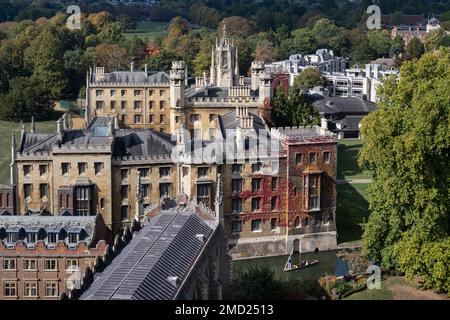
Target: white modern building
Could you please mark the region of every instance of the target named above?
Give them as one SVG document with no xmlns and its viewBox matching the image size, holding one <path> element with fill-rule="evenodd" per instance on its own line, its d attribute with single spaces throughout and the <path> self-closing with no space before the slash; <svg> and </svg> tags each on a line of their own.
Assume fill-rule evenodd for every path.
<svg viewBox="0 0 450 320">
<path fill-rule="evenodd" d="M 335 56 L 332 50 L 324 49 L 318 49 L 315 54 L 306 55 L 298 54 L 291 55 L 288 60 L 279 61 L 268 64 L 265 65 L 266 70 L 269 70 L 273 73 L 289 73 L 290 77 L 290 85 L 292 85 L 296 76 L 303 70 L 312 67 L 318 68 L 322 72 L 334 73 L 335 72 L 344 72 L 346 67 L 346 59 L 344 58 Z"/>
<path fill-rule="evenodd" d="M 336 96 L 357 97 L 373 102 L 377 102 L 377 93 L 376 95 L 377 88 L 387 76 L 400 74 L 397 70 L 383 70 L 380 64 L 366 64 L 364 69 L 357 66 L 357 65 L 352 68 L 347 69 L 343 72 L 323 73 L 323 74 L 327 80 L 327 87 L 329 90 L 330 95 Z"/>
</svg>

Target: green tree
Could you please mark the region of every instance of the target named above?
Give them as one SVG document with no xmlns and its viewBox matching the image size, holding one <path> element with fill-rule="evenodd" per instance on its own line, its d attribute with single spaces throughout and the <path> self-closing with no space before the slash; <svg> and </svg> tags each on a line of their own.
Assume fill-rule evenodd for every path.
<svg viewBox="0 0 450 320">
<path fill-rule="evenodd" d="M 52 26 L 46 26 L 38 36 L 32 41 L 30 45 L 25 51 L 25 62 L 33 72 L 33 76 L 41 80 L 48 91 L 55 98 L 59 98 L 66 92 L 68 84 L 64 74 L 64 63 L 63 59 L 64 53 L 67 48 L 65 46 L 65 38 L 63 33 L 60 28 Z"/>
<path fill-rule="evenodd" d="M 274 109 L 274 121 L 277 126 L 296 126 L 317 125 L 319 122 L 319 116 L 300 89 L 298 85 L 295 84 L 289 89 L 287 94 L 285 94 L 282 87 L 278 87 L 273 103 Z"/>
<path fill-rule="evenodd" d="M 424 46 L 420 40 L 416 37 L 413 37 L 407 44 L 405 52 L 407 56 L 407 58 L 412 59 L 419 59 L 425 51 Z"/>
<path fill-rule="evenodd" d="M 439 49 L 439 48 L 441 44 L 441 39 L 447 36 L 446 31 L 441 28 L 440 28 L 427 33 L 425 41 L 425 49 L 428 51 L 435 50 Z"/>
<path fill-rule="evenodd" d="M 349 36 L 349 40 L 351 44 L 351 51 L 350 55 L 352 64 L 361 64 L 366 63 L 370 61 L 374 58 L 374 54 L 369 44 L 369 40 L 368 40 L 366 32 L 358 28 L 350 30 Z"/>
<path fill-rule="evenodd" d="M 311 89 L 317 86 L 325 86 L 326 84 L 326 78 L 321 75 L 319 69 L 315 68 L 308 68 L 304 70 L 295 78 L 294 82 L 294 86 L 303 89 Z"/>
<path fill-rule="evenodd" d="M 112 45 L 113 44 L 120 44 L 124 41 L 124 37 L 122 34 L 124 30 L 122 23 L 118 22 L 112 22 L 114 23 L 107 24 L 101 31 L 98 35 L 99 40 L 103 43 Z"/>
<path fill-rule="evenodd" d="M 368 221 L 363 227 L 363 247 L 366 254 L 387 268 L 397 268 L 409 277 L 416 275 L 423 276 L 425 287 L 434 287 L 440 290 L 450 292 L 450 256 L 449 252 L 450 232 L 450 196 L 450 169 L 450 132 L 449 128 L 450 118 L 450 49 L 446 48 L 439 51 L 425 53 L 418 61 L 407 61 L 402 65 L 399 79 L 388 78 L 380 88 L 379 95 L 380 100 L 377 111 L 369 114 L 362 122 L 363 146 L 359 156 L 359 162 L 362 167 L 373 172 L 373 181 L 369 189 L 369 204 L 370 216 Z"/>
<path fill-rule="evenodd" d="M 392 57 L 396 55 L 398 55 L 404 51 L 404 45 L 403 40 L 400 36 L 396 36 L 392 41 L 391 46 L 389 51 L 389 55 Z"/>
<path fill-rule="evenodd" d="M 391 44 L 391 38 L 388 31 L 386 30 L 377 30 L 373 29 L 375 30 L 369 30 L 367 36 L 369 43 L 370 46 L 373 51 L 376 55 L 378 57 L 388 57 L 390 52 Z"/>
<path fill-rule="evenodd" d="M 282 291 L 282 285 L 280 281 L 276 279 L 273 271 L 267 267 L 253 267 L 253 266 L 244 271 L 239 271 L 237 276 L 233 283 L 233 298 L 239 300 L 275 300 L 280 298 Z"/>
<path fill-rule="evenodd" d="M 45 87 L 40 79 L 20 77 L 18 78 L 14 78 L 10 83 L 10 89 L 7 94 L 0 96 L 0 119 L 8 121 L 17 121 L 24 120 L 28 121 L 33 116 L 37 119 L 41 119 L 46 117 L 49 114 L 53 107 L 50 94 Z"/>
</svg>

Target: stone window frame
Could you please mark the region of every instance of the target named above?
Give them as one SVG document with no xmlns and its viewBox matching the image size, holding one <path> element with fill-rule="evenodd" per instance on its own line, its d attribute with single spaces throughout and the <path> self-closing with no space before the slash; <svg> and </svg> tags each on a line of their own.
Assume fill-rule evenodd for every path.
<svg viewBox="0 0 450 320">
<path fill-rule="evenodd" d="M 44 271 L 58 271 L 58 259 L 55 259 L 51 258 L 49 259 L 45 259 L 44 262 Z M 54 261 L 54 268 L 49 268 L 47 267 L 51 267 L 53 264 Z M 49 263 L 50 265 L 47 264 Z"/>
<path fill-rule="evenodd" d="M 231 232 L 237 234 L 237 233 L 241 233 L 242 231 L 242 221 L 240 220 L 232 220 L 231 223 Z M 235 227 L 236 225 L 240 227 Z"/>
<path fill-rule="evenodd" d="M 24 297 L 31 298 L 33 298 L 38 297 L 38 286 L 37 281 L 25 281 L 24 284 Z M 35 294 L 27 294 L 27 290 L 33 290 L 33 289 L 35 290 Z M 34 288 L 27 288 L 27 285 L 34 285 Z"/>
<path fill-rule="evenodd" d="M 36 271 L 38 269 L 37 266 L 37 259 L 31 258 L 25 258 L 24 261 L 24 268 L 23 266 L 24 271 Z M 31 263 L 29 262 L 34 262 L 34 268 L 30 268 Z M 30 265 L 27 265 L 27 261 L 28 263 Z"/>
<path fill-rule="evenodd" d="M 17 297 L 18 295 L 17 281 L 14 281 L 6 280 L 4 281 L 3 282 L 3 297 Z M 12 291 L 10 290 L 14 290 L 13 293 L 15 294 L 7 294 L 7 290 Z M 7 287 L 8 285 L 8 289 Z"/>
<path fill-rule="evenodd" d="M 45 297 L 58 297 L 58 293 L 59 289 L 58 286 L 58 282 L 56 281 L 46 281 L 45 284 Z M 49 289 L 53 291 L 53 289 L 55 293 L 50 295 L 49 293 Z M 52 286 L 49 286 L 50 285 Z"/>
<path fill-rule="evenodd" d="M 252 219 L 251 222 L 251 231 L 254 232 L 262 232 L 263 230 L 263 223 L 262 219 Z M 255 221 L 259 221 L 259 228 L 257 229 L 253 228 L 256 226 L 254 226 L 254 222 L 257 222 Z"/>
<path fill-rule="evenodd" d="M 3 270 L 7 270 L 9 271 L 13 270 L 17 270 L 17 259 L 15 258 L 5 258 L 4 257 L 2 266 Z"/>
</svg>

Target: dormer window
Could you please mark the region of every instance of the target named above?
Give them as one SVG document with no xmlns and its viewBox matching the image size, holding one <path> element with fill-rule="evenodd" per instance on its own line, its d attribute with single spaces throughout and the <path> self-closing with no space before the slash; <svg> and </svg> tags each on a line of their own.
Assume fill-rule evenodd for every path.
<svg viewBox="0 0 450 320">
<path fill-rule="evenodd" d="M 50 233 L 48 233 L 47 238 L 47 242 L 51 244 L 53 244 L 57 242 L 58 240 L 58 233 L 52 232 Z"/>
<path fill-rule="evenodd" d="M 37 242 L 38 238 L 38 233 L 36 232 L 29 232 L 27 235 L 27 242 L 29 243 L 33 243 Z"/>
<path fill-rule="evenodd" d="M 78 243 L 79 241 L 79 234 L 75 233 L 69 233 L 69 238 L 68 236 L 69 242 L 70 243 Z"/>
</svg>

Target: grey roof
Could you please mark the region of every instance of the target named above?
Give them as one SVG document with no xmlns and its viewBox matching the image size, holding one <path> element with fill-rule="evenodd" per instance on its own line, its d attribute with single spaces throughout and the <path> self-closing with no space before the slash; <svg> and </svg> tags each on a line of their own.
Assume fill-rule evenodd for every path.
<svg viewBox="0 0 450 320">
<path fill-rule="evenodd" d="M 213 235 L 218 225 L 215 221 L 205 219 L 196 213 L 196 208 L 192 206 L 178 207 L 162 211 L 160 215 L 153 218 L 138 232 L 134 234 L 130 242 L 102 273 L 97 273 L 91 286 L 82 295 L 79 299 L 86 300 L 167 300 L 176 299 L 182 284 L 190 275 L 191 270 L 202 253 L 202 249 L 207 245 L 208 241 Z M 176 284 L 169 281 L 169 277 L 177 277 L 181 281 Z M 203 240 L 196 236 L 199 234 L 206 236 Z"/>
<path fill-rule="evenodd" d="M 206 97 L 221 98 L 227 98 L 229 94 L 228 89 L 219 87 L 206 87 L 196 91 L 194 90 L 190 90 L 187 94 L 187 98 L 202 98 Z"/>
<path fill-rule="evenodd" d="M 240 125 L 240 120 L 236 118 L 236 110 L 233 110 L 219 117 L 220 122 L 222 129 L 226 130 L 227 129 L 235 129 L 239 127 Z M 266 129 L 262 119 L 258 116 L 250 112 L 249 111 L 249 116 L 253 116 L 253 128 L 257 131 Z"/>
<path fill-rule="evenodd" d="M 22 142 L 22 144 L 19 148 L 20 152 L 28 153 L 29 152 L 31 153 L 45 151 L 50 151 L 52 145 L 56 143 L 56 134 L 30 133 L 26 133 Z"/>
<path fill-rule="evenodd" d="M 119 129 L 114 131 L 114 147 L 113 156 L 140 155 L 170 155 L 175 142 L 171 142 L 171 135 L 159 132 L 152 129 Z M 81 147 L 90 145 L 99 146 L 107 146 L 111 145 L 111 141 L 108 135 L 110 117 L 95 117 L 86 129 L 65 130 L 63 134 L 61 144 L 64 145 L 76 145 Z M 25 133 L 22 143 L 18 150 L 21 153 L 29 153 L 45 151 L 49 152 L 53 151 L 53 147 L 57 142 L 56 134 Z"/>
<path fill-rule="evenodd" d="M 19 231 L 23 228 L 27 232 L 36 232 L 41 229 L 45 229 L 45 233 L 60 232 L 63 230 L 67 231 L 75 228 L 84 230 L 87 236 L 84 240 L 89 246 L 94 235 L 97 218 L 97 216 L 59 216 L 19 215 L 15 215 L 13 216 L 0 216 L 0 228 L 4 228 L 8 232 L 15 232 Z M 43 239 L 47 244 L 47 239 Z M 5 239 L 0 241 L 7 241 Z"/>
<path fill-rule="evenodd" d="M 128 84 L 158 84 L 163 83 L 168 84 L 170 83 L 170 79 L 169 75 L 165 72 L 148 72 L 146 73 L 142 71 L 114 71 L 116 72 L 106 73 L 101 80 L 96 80 L 96 75 L 94 74 L 92 75 L 94 83 L 99 84 L 107 83 Z"/>
<path fill-rule="evenodd" d="M 313 103 L 314 108 L 320 113 L 324 113 L 326 115 L 342 114 L 346 114 L 363 115 L 376 110 L 376 106 L 374 103 L 355 97 L 346 97 L 332 96 L 334 97 L 329 97 L 318 100 Z"/>
<path fill-rule="evenodd" d="M 171 140 L 171 135 L 152 130 L 144 129 L 121 129 L 115 131 L 115 141 L 114 145 L 113 156 L 120 157 L 120 156 L 161 155 L 170 155 L 175 142 Z"/>
</svg>

